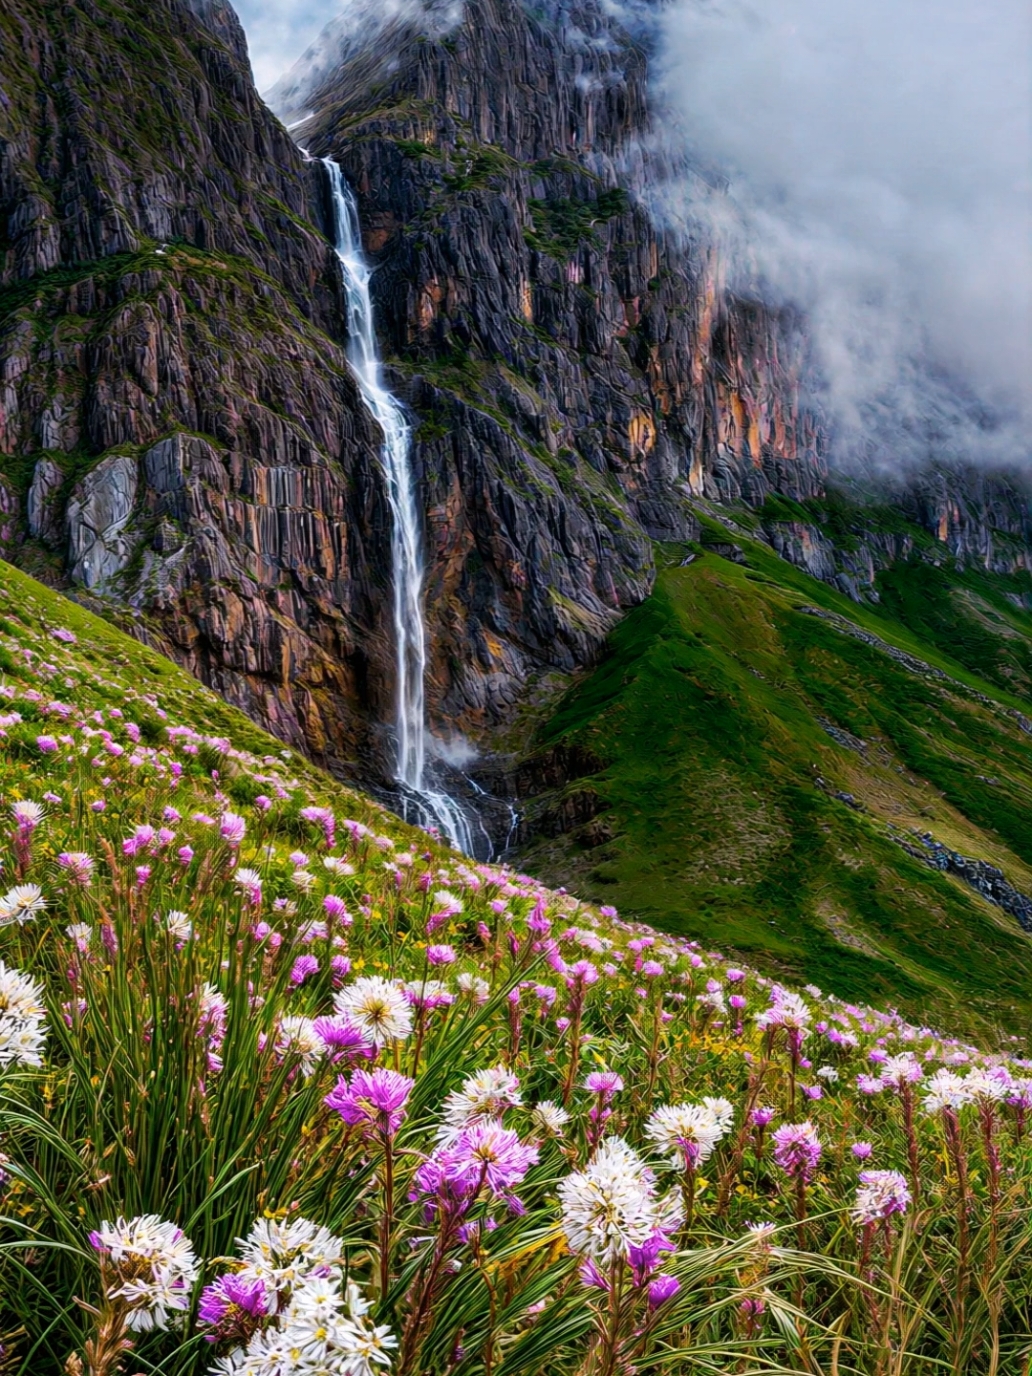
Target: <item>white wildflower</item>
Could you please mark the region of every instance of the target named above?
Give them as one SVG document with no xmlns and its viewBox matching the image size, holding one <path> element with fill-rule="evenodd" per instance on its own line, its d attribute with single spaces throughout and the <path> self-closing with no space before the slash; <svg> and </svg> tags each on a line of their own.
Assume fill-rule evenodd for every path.
<svg viewBox="0 0 1032 1376">
<path fill-rule="evenodd" d="M 663 1154 L 668 1157 L 672 1166 L 681 1169 L 693 1168 L 707 1160 L 727 1130 L 729 1120 L 720 1118 L 708 1105 L 663 1105 L 652 1113 L 645 1126 L 645 1134 Z"/>
<path fill-rule="evenodd" d="M 8 967 L 0 959 L 0 1068 L 20 1064 L 35 1066 L 42 1065 L 42 1052 L 46 1029 L 42 987 L 29 977 L 14 969 Z"/>
<path fill-rule="evenodd" d="M 413 1029 L 413 1014 L 404 992 L 395 985 L 378 975 L 360 978 L 337 992 L 334 998 L 335 1012 L 363 1031 L 369 1041 L 378 1047 L 408 1038 Z"/>
<path fill-rule="evenodd" d="M 459 898 L 448 890 L 439 890 L 433 894 L 433 901 L 436 911 L 451 916 L 455 916 L 463 912 L 463 903 Z"/>
<path fill-rule="evenodd" d="M 177 1226 L 155 1215 L 144 1215 L 128 1220 L 120 1218 L 114 1223 L 104 1221 L 89 1239 L 98 1252 L 106 1256 L 122 1284 L 110 1291 L 112 1296 L 123 1299 L 130 1310 L 126 1324 L 133 1332 L 168 1328 L 171 1319 L 189 1311 L 193 1289 L 199 1274 L 199 1266 L 190 1241 Z"/>
<path fill-rule="evenodd" d="M 244 1263 L 243 1274 L 249 1278 L 260 1279 L 269 1291 L 279 1295 L 287 1293 L 317 1270 L 321 1273 L 340 1267 L 343 1253 L 343 1241 L 327 1229 L 300 1216 L 286 1221 L 260 1219 L 255 1222 L 246 1238 L 237 1240 Z"/>
<path fill-rule="evenodd" d="M 562 1211 L 562 1223 L 567 1242 L 573 1251 L 607 1264 L 627 1256 L 630 1247 L 640 1245 L 655 1234 L 675 1228 L 681 1219 L 680 1208 L 675 1198 L 657 1199 L 653 1177 L 637 1155 L 621 1138 L 612 1138 L 603 1143 L 585 1169 L 575 1172 L 560 1182 L 558 1190 Z"/>
<path fill-rule="evenodd" d="M 20 800 L 11 804 L 10 810 L 13 817 L 19 826 L 31 830 L 38 826 L 44 820 L 46 809 L 42 804 L 27 800 Z"/>
<path fill-rule="evenodd" d="M 47 906 L 41 890 L 36 884 L 16 885 L 0 899 L 0 926 L 16 922 L 21 925 L 36 918 Z"/>
<path fill-rule="evenodd" d="M 919 1082 L 923 1077 L 922 1068 L 912 1053 L 903 1053 L 890 1058 L 882 1065 L 880 1077 L 884 1085 L 899 1090 L 905 1085 Z"/>
<path fill-rule="evenodd" d="M 561 1136 L 570 1115 L 565 1109 L 552 1101 L 540 1101 L 535 1106 L 531 1115 L 534 1125 L 541 1131 L 550 1136 Z"/>
<path fill-rule="evenodd" d="M 735 1109 L 732 1103 L 724 1097 L 705 1096 L 702 1100 L 703 1105 L 713 1114 L 721 1130 L 722 1135 L 729 1131 L 734 1121 Z"/>
<path fill-rule="evenodd" d="M 988 1068 L 977 1066 L 969 1072 L 964 1082 L 967 1090 L 972 1099 L 987 1102 L 1000 1102 L 1013 1090 L 1013 1079 L 1004 1066 Z"/>
<path fill-rule="evenodd" d="M 325 1051 L 325 1044 L 315 1031 L 314 1020 L 303 1016 L 288 1015 L 281 1018 L 275 1040 L 275 1050 L 280 1057 L 298 1057 L 301 1075 L 307 1079 L 315 1072 L 317 1062 Z"/>
<path fill-rule="evenodd" d="M 456 980 L 457 987 L 461 993 L 471 996 L 478 1003 L 486 1002 L 490 994 L 490 985 L 482 978 L 468 972 L 464 972 L 459 974 Z"/>
<path fill-rule="evenodd" d="M 170 910 L 166 915 L 164 922 L 165 929 L 174 940 L 181 942 L 189 941 L 193 935 L 193 929 L 191 921 L 186 913 L 176 910 Z"/>
<path fill-rule="evenodd" d="M 439 1142 L 452 1141 L 466 1128 L 475 1122 L 487 1120 L 500 1120 L 507 1108 L 520 1106 L 522 1099 L 517 1076 L 502 1065 L 479 1071 L 467 1078 L 461 1088 L 447 1096 L 442 1107 L 442 1121 L 438 1129 L 437 1138 Z"/>
<path fill-rule="evenodd" d="M 971 1102 L 973 1097 L 963 1078 L 942 1067 L 927 1081 L 924 1098 L 924 1107 L 926 1112 L 933 1113 L 947 1109 L 956 1110 Z"/>
</svg>

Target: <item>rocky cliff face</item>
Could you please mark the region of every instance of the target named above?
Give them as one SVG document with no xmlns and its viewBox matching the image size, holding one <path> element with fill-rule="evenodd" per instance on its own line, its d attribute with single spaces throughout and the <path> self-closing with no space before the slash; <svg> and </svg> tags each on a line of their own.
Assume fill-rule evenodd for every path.
<svg viewBox="0 0 1032 1376">
<path fill-rule="evenodd" d="M 949 558 L 958 569 L 975 569 L 1007 576 L 1032 569 L 1032 498 L 1027 477 L 1021 473 L 988 473 L 974 466 L 966 468 L 950 466 L 883 480 L 875 487 L 844 484 L 851 498 L 846 512 L 822 510 L 822 503 L 814 503 L 812 515 L 800 510 L 796 519 L 784 519 L 786 503 L 773 503 L 762 524 L 763 533 L 780 556 L 837 587 L 855 601 L 878 601 L 877 576 L 898 562 L 916 558 L 939 564 Z"/>
<path fill-rule="evenodd" d="M 417 458 L 426 498 L 434 570 L 428 605 L 436 654 L 433 699 L 441 715 L 473 726 L 503 721 L 533 671 L 584 663 L 619 613 L 642 597 L 651 583 L 650 537 L 684 539 L 694 532 L 693 496 L 761 502 L 772 490 L 803 498 L 821 490 L 821 420 L 803 403 L 806 345 L 795 321 L 723 293 L 718 261 L 655 229 L 646 206 L 654 169 L 645 153 L 651 126 L 644 53 L 594 0 L 539 20 L 518 0 L 469 0 L 460 23 L 442 35 L 391 24 L 362 52 L 345 47 L 342 65 L 311 83 L 283 82 L 279 96 L 295 108 L 315 109 L 300 134 L 312 150 L 334 156 L 358 191 L 382 324 L 400 385 L 421 422 Z"/>
<path fill-rule="evenodd" d="M 238 19 L 222 0 L 81 0 L 60 8 L 40 0 L 10 0 L 0 15 L 0 548 L 39 572 L 128 606 L 145 634 L 282 737 L 366 781 L 383 774 L 393 691 L 388 512 L 373 429 L 347 370 L 339 269 L 328 243 L 326 181 L 254 93 Z M 431 669 L 427 702 L 437 731 L 492 741 L 543 679 L 590 663 L 611 626 L 653 586 L 652 539 L 690 539 L 697 531 L 693 502 L 804 503 L 822 494 L 826 470 L 821 417 L 812 404 L 804 321 L 727 294 L 716 254 L 656 228 L 647 207 L 663 169 L 649 152 L 652 124 L 645 54 L 598 0 L 553 6 L 541 17 L 520 0 L 468 0 L 458 24 L 381 26 L 373 44 L 348 40 L 315 80 L 282 89 L 314 112 L 299 135 L 313 154 L 334 156 L 358 191 L 385 355 L 417 425 L 414 459 L 425 513 Z M 1015 564 L 1029 544 L 1028 505 L 1017 490 L 964 475 L 916 483 L 893 500 L 962 558 Z M 880 561 L 905 556 L 909 537 L 878 529 L 844 542 L 800 508 L 766 521 L 769 539 L 788 557 L 863 597 Z"/>
<path fill-rule="evenodd" d="M 209 682 L 292 741 L 353 768 L 386 756 L 381 732 L 392 699 L 386 509 L 371 430 L 345 369 L 338 269 L 325 241 L 325 184 L 253 93 L 239 23 L 222 0 L 165 0 L 144 12 L 139 0 L 90 0 L 57 13 L 32 0 L 5 12 L 0 169 L 0 356 L 7 548 L 21 532 L 54 556 L 48 572 L 133 606 L 150 633 Z M 652 536 L 690 536 L 692 493 L 760 500 L 771 489 L 803 497 L 819 489 L 818 422 L 798 401 L 804 360 L 790 322 L 722 297 L 713 260 L 692 260 L 654 231 L 641 203 L 650 173 L 635 152 L 650 128 L 642 52 L 592 4 L 576 12 L 577 28 L 537 23 L 513 0 L 469 6 L 461 29 L 427 38 L 401 26 L 336 69 L 305 142 L 337 157 L 360 192 L 387 351 L 419 425 L 417 452 L 430 558 L 431 712 L 437 724 L 476 736 L 508 722 L 535 679 L 589 662 L 618 616 L 650 591 Z"/>
<path fill-rule="evenodd" d="M 17 0 L 0 15 L 0 467 L 5 475 L 0 532 L 7 549 L 43 571 L 136 608 L 139 632 L 156 639 L 213 686 L 292 742 L 337 763 L 376 753 L 375 723 L 390 704 L 391 651 L 385 631 L 387 509 L 376 469 L 376 442 L 344 361 L 345 324 L 337 262 L 320 227 L 324 213 L 322 172 L 308 163 L 253 90 L 242 31 L 232 9 L 218 0 L 86 1 L 62 8 Z"/>
</svg>

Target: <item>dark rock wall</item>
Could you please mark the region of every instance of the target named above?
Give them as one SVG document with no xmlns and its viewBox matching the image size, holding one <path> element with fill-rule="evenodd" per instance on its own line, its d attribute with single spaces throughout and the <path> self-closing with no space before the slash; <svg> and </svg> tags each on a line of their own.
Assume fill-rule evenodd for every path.
<svg viewBox="0 0 1032 1376">
<path fill-rule="evenodd" d="M 388 512 L 376 464 L 377 441 L 346 366 L 344 309 L 337 260 L 320 228 L 326 208 L 323 170 L 309 164 L 254 92 L 242 32 L 233 10 L 218 0 L 80 0 L 67 5 L 12 0 L 0 14 L 0 450 L 4 549 L 44 573 L 133 606 L 138 629 L 287 740 L 354 771 L 383 754 L 376 724 L 390 715 L 393 669 L 387 631 Z M 11 496 L 21 500 L 21 532 L 33 542 L 18 551 Z"/>
<path fill-rule="evenodd" d="M 373 430 L 346 369 L 344 304 L 329 232 L 325 178 L 255 95 L 240 24 L 226 0 L 8 0 L 0 12 L 0 550 L 48 576 L 121 601 L 147 635 L 284 738 L 368 781 L 384 769 L 393 692 L 388 515 Z M 300 133 L 307 148 L 337 158 L 359 195 L 385 357 L 416 424 L 414 457 L 425 508 L 431 667 L 427 698 L 436 727 L 483 739 L 507 725 L 543 677 L 589 663 L 616 619 L 651 589 L 653 540 L 694 536 L 693 500 L 763 502 L 770 493 L 805 501 L 823 491 L 825 439 L 813 392 L 804 321 L 726 293 L 716 253 L 656 229 L 647 206 L 664 169 L 649 152 L 653 123 L 644 53 L 595 0 L 560 6 L 546 23 L 517 0 L 469 0 L 459 27 L 427 35 L 390 23 L 369 48 L 355 49 L 305 98 L 317 113 Z M 1028 504 L 1018 491 L 970 474 L 924 479 L 893 499 L 962 558 L 1012 566 L 1030 544 Z M 879 560 L 905 556 L 907 539 L 892 535 L 838 550 L 825 532 L 802 521 L 769 529 L 786 556 L 864 596 Z"/>
<path fill-rule="evenodd" d="M 682 539 L 693 535 L 692 496 L 760 503 L 771 490 L 805 498 L 822 489 L 821 419 L 804 404 L 805 340 L 795 321 L 721 292 L 717 259 L 657 231 L 645 206 L 655 169 L 644 152 L 651 130 L 645 55 L 598 3 L 569 6 L 562 21 L 538 21 L 519 0 L 469 0 L 462 24 L 441 38 L 395 24 L 300 102 L 318 112 L 300 130 L 307 147 L 337 160 L 358 192 L 381 326 L 399 383 L 420 419 L 417 459 L 426 493 L 432 560 L 429 613 L 435 656 L 431 700 L 442 715 L 475 727 L 504 720 L 531 674 L 586 662 L 619 612 L 642 598 L 651 584 L 649 537 Z"/>
</svg>

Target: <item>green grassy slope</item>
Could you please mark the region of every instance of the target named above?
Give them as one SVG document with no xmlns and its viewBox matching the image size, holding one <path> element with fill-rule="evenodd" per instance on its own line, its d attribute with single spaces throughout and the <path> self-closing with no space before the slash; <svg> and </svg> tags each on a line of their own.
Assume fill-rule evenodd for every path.
<svg viewBox="0 0 1032 1376">
<path fill-rule="evenodd" d="M 566 794 L 597 795 L 598 816 L 570 833 L 534 843 L 520 859 L 533 871 L 672 931 L 736 946 L 744 955 L 847 996 L 892 1001 L 916 1016 L 968 1029 L 1021 1031 L 1032 1011 L 1032 941 L 1009 916 L 962 883 L 909 856 L 891 837 L 925 830 L 951 848 L 1001 867 L 1014 887 L 1032 894 L 1032 741 L 1014 714 L 1026 709 L 1032 618 L 1007 598 L 1018 582 L 918 565 L 897 568 L 883 579 L 881 608 L 860 608 L 781 560 L 760 543 L 740 540 L 748 561 L 744 567 L 705 550 L 686 568 L 672 550 L 652 598 L 616 628 L 602 663 L 569 691 L 535 741 L 539 757 L 564 746 L 595 771 L 568 784 Z M 914 671 L 844 631 L 835 616 L 920 659 L 948 677 Z M 543 795 L 538 810 L 554 810 L 563 799 Z M 838 791 L 852 795 L 860 810 L 834 797 Z"/>
<path fill-rule="evenodd" d="M 164 744 L 167 726 L 184 722 L 260 760 L 275 778 L 289 779 L 338 805 L 367 825 L 391 828 L 398 836 L 412 837 L 416 832 L 372 800 L 338 782 L 263 730 L 169 659 L 125 634 L 98 616 L 0 559 L 0 684 L 16 684 L 22 676 L 31 678 L 37 664 L 58 660 L 50 679 L 53 695 L 89 712 L 123 708 L 129 699 L 145 745 Z M 22 724 L 4 735 L 3 750 L 19 761 L 27 789 L 36 787 L 36 733 L 60 734 L 61 718 L 43 701 L 18 703 Z M 263 787 L 217 746 L 201 744 L 187 771 L 209 786 L 215 769 L 220 788 L 232 805 L 249 806 Z M 108 805 L 132 819 L 135 797 L 110 798 Z M 51 637 L 55 629 L 69 630 L 78 640 L 72 647 L 57 646 Z M 17 645 L 30 647 L 27 665 L 19 660 Z"/>
</svg>

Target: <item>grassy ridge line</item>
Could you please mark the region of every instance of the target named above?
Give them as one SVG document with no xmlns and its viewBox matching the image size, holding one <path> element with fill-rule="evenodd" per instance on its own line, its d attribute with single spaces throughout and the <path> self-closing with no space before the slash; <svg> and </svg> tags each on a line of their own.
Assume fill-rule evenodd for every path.
<svg viewBox="0 0 1032 1376">
<path fill-rule="evenodd" d="M 856 605 L 783 561 L 761 543 L 735 537 L 748 556 L 747 568 L 703 551 L 691 566 L 663 569 L 654 596 L 617 626 L 603 662 L 569 692 L 538 736 L 538 748 L 574 747 L 600 764 L 594 775 L 575 780 L 567 791 L 594 791 L 600 815 L 575 833 L 536 843 L 522 858 L 533 871 L 668 930 L 727 944 L 795 979 L 812 978 L 842 994 L 891 1000 L 915 1016 L 1005 1035 L 1029 1018 L 1032 945 L 1014 921 L 960 884 L 913 860 L 888 838 L 888 828 L 929 830 L 946 844 L 1000 866 L 1016 886 L 1032 893 L 1032 836 L 1026 822 L 1032 797 L 1032 747 L 1010 711 L 1029 711 L 1028 700 L 1001 691 L 883 612 Z M 883 654 L 799 609 L 822 607 L 942 671 L 947 682 L 911 673 Z M 823 721 L 866 742 L 853 752 L 830 739 Z M 832 794 L 854 794 L 866 811 L 856 813 Z M 711 534 L 729 538 L 715 521 Z"/>
</svg>

